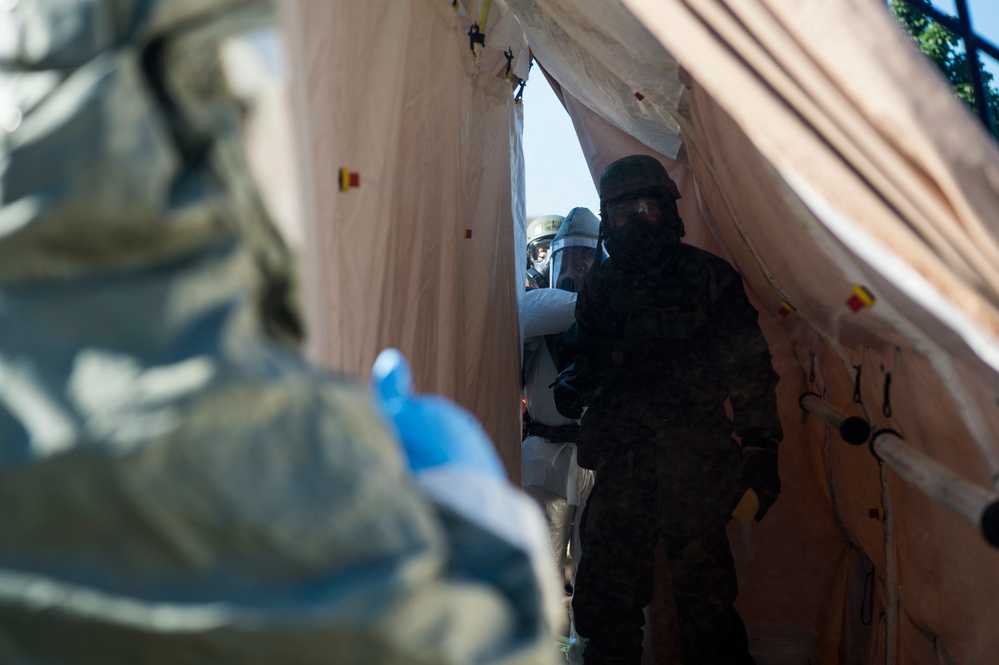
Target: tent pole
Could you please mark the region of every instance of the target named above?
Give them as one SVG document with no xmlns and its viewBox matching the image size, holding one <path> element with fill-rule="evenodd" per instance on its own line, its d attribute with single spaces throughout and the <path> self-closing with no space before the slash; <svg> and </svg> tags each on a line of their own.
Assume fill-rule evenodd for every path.
<svg viewBox="0 0 999 665">
<path fill-rule="evenodd" d="M 840 411 L 813 392 L 806 392 L 799 397 L 799 405 L 803 410 L 820 418 L 838 428 L 844 441 L 852 445 L 861 445 L 870 439 L 870 448 L 875 457 L 912 485 L 968 521 L 980 528 L 986 540 L 995 547 L 999 547 L 999 492 L 993 489 L 981 487 L 961 477 L 909 444 L 894 431 L 889 429 L 877 430 L 871 437 L 868 423 L 860 417 L 845 417 Z"/>
<path fill-rule="evenodd" d="M 885 464 L 879 464 L 882 493 L 882 504 L 884 508 L 884 519 L 882 524 L 884 540 L 885 568 L 885 649 L 884 653 L 886 665 L 896 665 L 897 659 L 898 622 L 899 599 L 897 566 L 897 558 L 893 495 L 888 472 Z"/>
<path fill-rule="evenodd" d="M 846 416 L 832 405 L 813 392 L 806 392 L 799 397 L 799 405 L 803 410 L 824 420 L 838 429 L 842 438 L 852 445 L 861 445 L 867 441 L 870 435 L 870 427 L 865 419 L 854 416 Z"/>
<path fill-rule="evenodd" d="M 986 540 L 994 547 L 999 547 L 999 493 L 990 488 L 985 488 L 968 481 L 909 444 L 891 429 L 883 429 L 875 432 L 871 438 L 870 447 L 876 457 L 906 481 L 958 515 L 980 528 Z"/>
</svg>

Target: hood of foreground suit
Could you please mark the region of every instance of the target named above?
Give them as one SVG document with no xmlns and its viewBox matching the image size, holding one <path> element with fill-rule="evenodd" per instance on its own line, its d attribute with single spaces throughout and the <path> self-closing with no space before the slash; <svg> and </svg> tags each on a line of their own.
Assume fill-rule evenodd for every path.
<svg viewBox="0 0 999 665">
<path fill-rule="evenodd" d="M 288 247 L 268 216 L 248 169 L 241 141 L 245 109 L 230 91 L 218 52 L 225 39 L 270 24 L 271 4 L 257 0 L 90 2 L 85 11 L 67 11 L 64 3 L 51 0 L 21 4 L 0 16 L 0 34 L 12 36 L 0 46 L 0 97 L 9 103 L 0 134 L 0 289 L 84 279 L 147 270 L 234 243 L 244 248 L 254 267 L 249 285 L 270 336 L 296 344 L 302 335 L 295 295 L 297 281 Z"/>
</svg>

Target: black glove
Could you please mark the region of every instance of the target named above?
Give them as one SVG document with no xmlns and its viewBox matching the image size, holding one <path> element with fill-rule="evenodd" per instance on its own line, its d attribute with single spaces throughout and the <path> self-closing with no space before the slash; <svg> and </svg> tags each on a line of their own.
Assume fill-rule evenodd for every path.
<svg viewBox="0 0 999 665">
<path fill-rule="evenodd" d="M 759 522 L 778 498 L 781 486 L 778 470 L 778 464 L 777 441 L 768 437 L 744 436 L 742 440 L 742 463 L 741 480 L 745 486 L 754 490 L 759 500 L 759 508 L 756 513 L 755 520 Z"/>
<path fill-rule="evenodd" d="M 584 408 L 593 394 L 576 364 L 572 363 L 562 370 L 553 385 L 553 398 L 555 406 L 559 413 L 567 418 L 578 419 L 582 416 Z"/>
<path fill-rule="evenodd" d="M 556 382 L 553 389 L 553 397 L 555 406 L 558 412 L 565 417 L 573 419 L 577 419 L 581 418 L 585 404 L 583 400 L 583 393 L 577 387 L 574 377 L 560 377 Z"/>
</svg>

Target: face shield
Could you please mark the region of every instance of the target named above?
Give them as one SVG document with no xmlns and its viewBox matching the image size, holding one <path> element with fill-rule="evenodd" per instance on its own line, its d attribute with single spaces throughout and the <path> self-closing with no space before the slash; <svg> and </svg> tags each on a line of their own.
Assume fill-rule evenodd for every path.
<svg viewBox="0 0 999 665">
<path fill-rule="evenodd" d="M 592 264 L 596 256 L 597 239 L 590 237 L 567 237 L 557 239 L 552 245 L 552 265 L 550 287 L 577 293 L 585 274 Z"/>
<path fill-rule="evenodd" d="M 528 244 L 528 255 L 532 265 L 537 272 L 543 272 L 545 267 L 548 263 L 552 240 L 552 237 L 543 237 L 533 241 Z"/>
</svg>

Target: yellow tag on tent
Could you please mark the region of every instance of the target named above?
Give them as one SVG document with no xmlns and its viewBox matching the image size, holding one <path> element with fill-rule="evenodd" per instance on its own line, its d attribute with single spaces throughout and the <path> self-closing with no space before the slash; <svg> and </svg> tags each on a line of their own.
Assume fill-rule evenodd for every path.
<svg viewBox="0 0 999 665">
<path fill-rule="evenodd" d="M 744 494 L 741 500 L 732 513 L 733 517 L 744 524 L 750 524 L 753 520 L 760 506 L 759 498 L 753 489 L 749 488 Z"/>
</svg>

